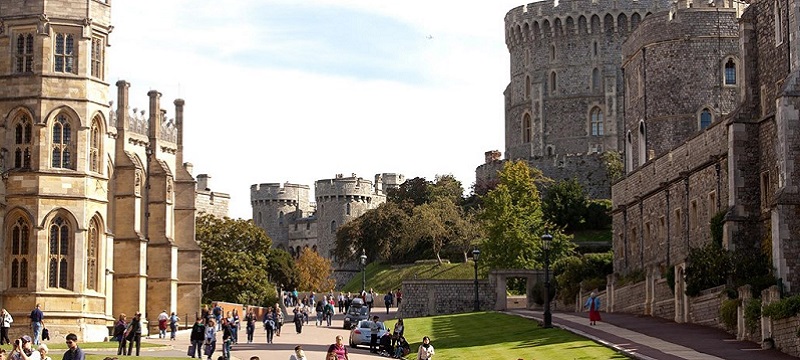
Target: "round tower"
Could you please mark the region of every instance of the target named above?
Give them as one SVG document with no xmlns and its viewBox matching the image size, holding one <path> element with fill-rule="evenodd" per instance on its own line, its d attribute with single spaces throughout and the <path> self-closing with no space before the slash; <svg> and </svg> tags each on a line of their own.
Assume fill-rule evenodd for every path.
<svg viewBox="0 0 800 360">
<path fill-rule="evenodd" d="M 724 1 L 688 3 L 682 0 L 675 3 L 671 9 L 655 13 L 644 20 L 622 46 L 623 68 L 627 94 L 625 106 L 624 138 L 626 170 L 631 171 L 654 157 L 660 156 L 710 126 L 714 125 L 716 120 L 736 109 L 741 91 L 741 61 L 739 53 L 739 30 L 738 19 L 742 10 L 739 4 Z"/>
<path fill-rule="evenodd" d="M 317 238 L 318 252 L 326 258 L 332 258 L 332 252 L 335 246 L 336 232 L 340 226 L 385 202 L 386 198 L 382 193 L 376 192 L 372 182 L 356 176 L 344 177 L 340 173 L 334 178 L 315 181 L 315 196 L 317 207 Z M 334 258 L 334 267 L 341 265 L 337 263 Z"/>
<path fill-rule="evenodd" d="M 295 220 L 306 216 L 310 213 L 309 194 L 309 186 L 305 185 L 293 184 L 287 182 L 282 185 L 277 183 L 251 184 L 251 204 L 253 211 L 253 219 L 256 225 L 265 230 L 272 240 L 274 247 L 288 251 L 289 229 L 289 223 L 293 224 Z"/>
<path fill-rule="evenodd" d="M 506 159 L 524 159 L 543 171 L 545 175 L 555 179 L 578 178 L 591 197 L 610 198 L 610 185 L 600 154 L 605 151 L 620 151 L 622 143 L 623 75 L 620 69 L 620 51 L 622 43 L 643 18 L 660 9 L 669 9 L 669 0 L 636 1 L 632 0 L 572 0 L 568 1 L 542 1 L 514 8 L 505 15 L 506 42 L 510 55 L 510 82 L 504 92 L 505 97 Z"/>
</svg>

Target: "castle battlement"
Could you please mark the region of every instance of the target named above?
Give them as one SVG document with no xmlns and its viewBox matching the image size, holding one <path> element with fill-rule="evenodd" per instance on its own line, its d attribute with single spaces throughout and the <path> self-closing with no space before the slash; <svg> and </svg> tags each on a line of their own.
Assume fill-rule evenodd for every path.
<svg viewBox="0 0 800 360">
<path fill-rule="evenodd" d="M 341 177 L 340 175 L 335 178 L 318 180 L 315 183 L 315 196 L 318 202 L 327 197 L 350 196 L 372 196 L 376 194 L 372 182 L 356 176 L 354 174 L 350 177 Z"/>
<path fill-rule="evenodd" d="M 251 185 L 251 201 L 258 201 L 262 200 L 273 201 L 295 201 L 307 199 L 310 188 L 308 185 L 294 184 L 286 182 L 282 185 L 279 183 L 269 183 L 255 184 Z"/>
</svg>

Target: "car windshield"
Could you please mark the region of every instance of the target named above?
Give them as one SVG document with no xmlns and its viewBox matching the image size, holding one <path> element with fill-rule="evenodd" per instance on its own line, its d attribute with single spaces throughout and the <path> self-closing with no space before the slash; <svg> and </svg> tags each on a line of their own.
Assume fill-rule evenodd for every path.
<svg viewBox="0 0 800 360">
<path fill-rule="evenodd" d="M 362 315 L 367 315 L 368 308 L 366 307 L 351 307 L 348 313 L 348 314 L 353 315 L 357 315 L 355 316 Z"/>
</svg>

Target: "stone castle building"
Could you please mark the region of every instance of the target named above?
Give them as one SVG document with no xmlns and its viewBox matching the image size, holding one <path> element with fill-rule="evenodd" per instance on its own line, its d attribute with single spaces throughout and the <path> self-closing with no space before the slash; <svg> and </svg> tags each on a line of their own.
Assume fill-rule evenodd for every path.
<svg viewBox="0 0 800 360">
<path fill-rule="evenodd" d="M 196 207 L 198 215 L 205 213 L 221 218 L 228 217 L 229 215 L 230 194 L 213 191 L 211 188 L 210 175 L 206 174 L 198 174 L 196 177 L 197 182 L 196 189 Z M 187 171 L 192 172 L 191 166 Z"/>
<path fill-rule="evenodd" d="M 623 42 L 645 17 L 652 13 L 669 8 L 670 0 L 623 1 L 601 0 L 548 0 L 529 4 L 512 9 L 505 16 L 505 38 L 510 56 L 510 81 L 504 92 L 505 100 L 505 160 L 527 160 L 531 166 L 542 170 L 545 175 L 556 180 L 576 178 L 591 198 L 610 198 L 611 183 L 603 161 L 603 151 L 623 151 L 624 89 L 620 52 Z M 476 189 L 491 181 L 502 164 L 499 152 L 487 152 L 486 162 L 476 170 Z"/>
<path fill-rule="evenodd" d="M 406 180 L 402 174 L 385 173 L 375 175 L 375 183 L 352 174 L 349 178 L 337 173 L 335 178 L 315 181 L 315 203 L 309 202 L 309 186 L 289 183 L 282 184 L 274 183 L 255 184 L 251 186 L 251 204 L 253 208 L 253 217 L 255 224 L 265 230 L 272 240 L 274 247 L 285 250 L 294 255 L 298 255 L 302 249 L 308 247 L 325 257 L 333 260 L 332 253 L 335 246 L 335 238 L 338 227 L 368 211 L 377 207 L 386 201 L 386 192 L 390 189 L 399 187 Z M 335 270 L 342 270 L 348 266 L 334 261 Z"/>
<path fill-rule="evenodd" d="M 0 259 L 0 301 L 20 325 L 11 327 L 13 338 L 26 331 L 27 316 L 37 303 L 41 304 L 52 337 L 75 333 L 84 341 L 98 341 L 106 338 L 117 314 L 141 312 L 151 320 L 163 310 L 192 313 L 198 310 L 201 296 L 200 250 L 195 240 L 195 180 L 183 165 L 183 100 L 174 100 L 175 120 L 168 120 L 161 106 L 161 93 L 149 91 L 149 109 L 141 112 L 129 108 L 128 82 L 117 81 L 117 108 L 113 110 L 107 74 L 106 52 L 112 27 L 110 0 L 33 1 L 0 0 L 0 54 L 0 108 L 0 162 L 2 166 L 0 193 L 0 241 L 4 255 Z"/>
<path fill-rule="evenodd" d="M 643 22 L 639 28 L 650 30 L 635 34 L 636 39 L 624 45 L 625 73 L 641 74 L 641 80 L 631 80 L 647 99 L 631 99 L 631 116 L 625 120 L 631 138 L 626 145 L 627 175 L 613 186 L 614 267 L 617 273 L 646 269 L 676 267 L 676 275 L 681 277 L 688 249 L 710 242 L 709 219 L 720 211 L 725 211 L 723 241 L 725 248 L 769 248 L 776 274 L 788 291 L 796 293 L 800 287 L 799 257 L 800 221 L 797 216 L 800 209 L 799 167 L 795 169 L 800 153 L 800 114 L 799 85 L 800 53 L 791 41 L 798 38 L 800 25 L 796 16 L 797 1 L 761 0 L 750 2 L 734 29 L 728 23 L 735 15 L 730 2 L 715 1 L 714 8 L 691 6 L 679 1 L 674 14 L 663 14 Z M 677 51 L 694 42 L 692 57 L 675 57 L 670 61 L 643 63 L 645 49 L 653 48 L 662 53 L 672 47 Z M 738 51 L 730 54 L 727 44 L 732 35 L 737 37 Z M 675 73 L 675 68 L 690 72 L 683 77 Z M 671 75 L 673 79 L 669 89 L 663 88 Z M 703 113 L 707 110 L 711 113 L 710 125 Z M 700 74 L 704 67 L 710 76 Z"/>
</svg>

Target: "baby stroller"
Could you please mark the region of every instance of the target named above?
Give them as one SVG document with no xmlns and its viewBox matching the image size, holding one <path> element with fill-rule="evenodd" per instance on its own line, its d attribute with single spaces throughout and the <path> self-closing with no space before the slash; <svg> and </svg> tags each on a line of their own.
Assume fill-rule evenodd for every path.
<svg viewBox="0 0 800 360">
<path fill-rule="evenodd" d="M 394 358 L 403 359 L 410 353 L 410 345 L 403 336 L 400 336 L 398 340 L 397 339 L 397 344 L 394 350 L 393 355 Z"/>
</svg>

